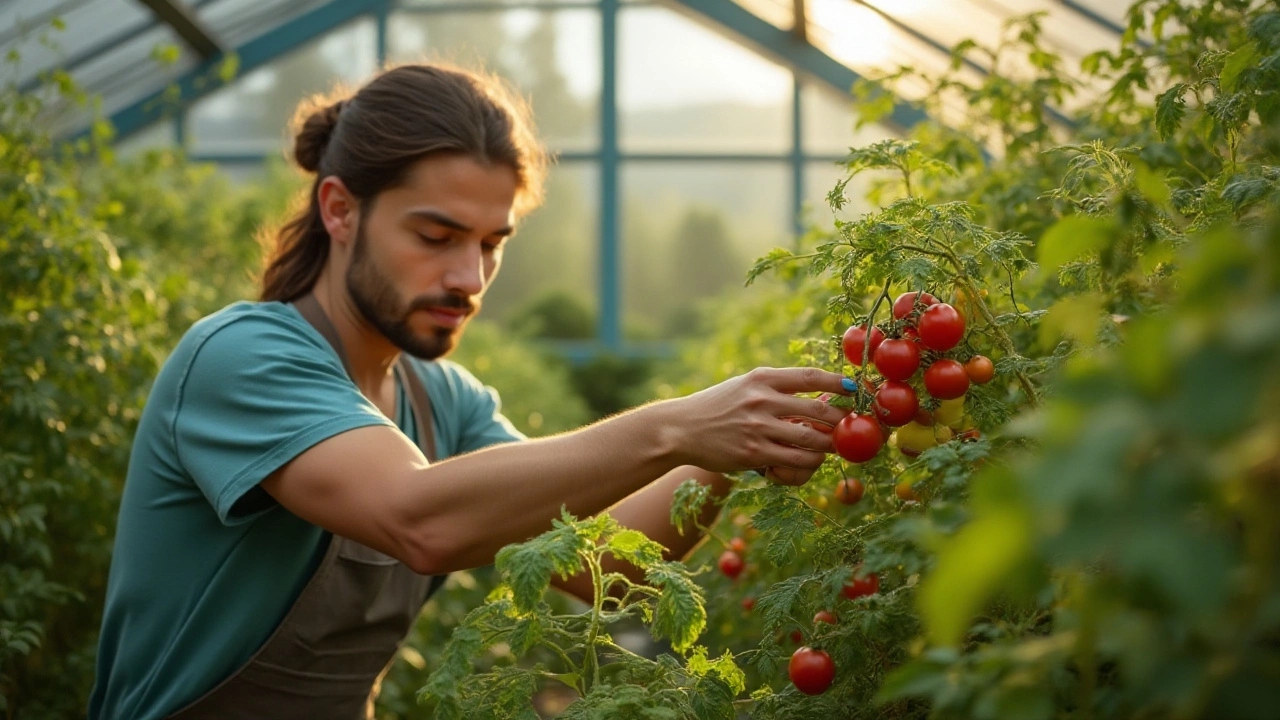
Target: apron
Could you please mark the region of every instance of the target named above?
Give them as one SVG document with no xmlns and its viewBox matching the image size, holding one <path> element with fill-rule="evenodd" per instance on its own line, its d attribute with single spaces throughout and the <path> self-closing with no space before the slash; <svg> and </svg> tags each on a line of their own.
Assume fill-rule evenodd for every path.
<svg viewBox="0 0 1280 720">
<path fill-rule="evenodd" d="M 242 667 L 212 690 L 169 717 L 173 720 L 372 720 L 373 703 L 385 672 L 428 598 L 447 577 L 418 575 L 396 559 L 347 538 L 333 535 L 319 566 L 270 638 Z M 395 369 L 402 387 L 407 387 L 418 430 L 420 447 L 429 461 L 437 461 L 430 402 L 421 379 L 403 353 Z M 297 309 L 331 344 L 350 373 L 340 338 L 313 295 L 309 294 L 295 303 Z"/>
</svg>

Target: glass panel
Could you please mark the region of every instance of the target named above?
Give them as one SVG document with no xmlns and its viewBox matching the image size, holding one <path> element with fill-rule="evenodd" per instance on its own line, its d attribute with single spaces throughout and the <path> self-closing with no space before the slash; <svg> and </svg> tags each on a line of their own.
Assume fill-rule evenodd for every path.
<svg viewBox="0 0 1280 720">
<path fill-rule="evenodd" d="M 18 2 L 0 3 L 0 53 L 5 55 L 14 50 L 20 55 L 20 81 L 25 81 L 90 47 L 129 28 L 146 24 L 150 19 L 150 11 L 139 3 L 125 0 L 53 1 L 45 0 L 41 2 Z M 65 25 L 64 31 L 53 28 L 54 17 Z"/>
<path fill-rule="evenodd" d="M 691 312 L 697 300 L 717 294 L 743 292 L 742 283 L 752 262 L 775 246 L 790 246 L 790 169 L 784 162 L 630 162 L 623 166 L 620 182 L 623 194 L 622 231 L 624 334 L 631 340 L 667 339 L 689 334 L 693 329 Z"/>
<path fill-rule="evenodd" d="M 847 173 L 845 169 L 833 162 L 812 161 L 805 164 L 804 185 L 804 222 L 806 227 L 817 226 L 830 231 L 834 219 L 851 220 L 875 208 L 865 197 L 875 178 L 871 172 L 858 175 L 846 185 L 845 194 L 848 202 L 839 213 L 833 213 L 827 201 L 827 195 Z"/>
<path fill-rule="evenodd" d="M 349 24 L 285 57 L 246 75 L 227 88 L 217 91 L 194 105 L 189 115 L 188 128 L 191 152 L 202 155 L 251 152 L 274 153 L 284 148 L 288 138 L 288 124 L 299 102 L 312 94 L 331 91 L 336 81 L 358 83 L 373 73 L 376 65 L 375 30 L 372 20 L 363 19 Z"/>
<path fill-rule="evenodd" d="M 781 29 L 790 30 L 794 27 L 795 16 L 794 11 L 795 5 L 794 0 L 733 0 L 738 4 L 749 10 L 755 15 Z"/>
<path fill-rule="evenodd" d="M 116 154 L 122 158 L 128 158 L 154 148 L 161 148 L 172 147 L 176 145 L 176 137 L 174 121 L 170 120 L 163 120 L 152 124 L 128 137 L 115 143 L 113 147 Z"/>
<path fill-rule="evenodd" d="M 882 125 L 869 125 L 855 130 L 856 116 L 853 109 L 854 97 L 850 94 L 841 94 L 826 85 L 806 83 L 801 90 L 802 136 L 805 153 L 809 155 L 844 155 L 852 147 L 864 146 L 896 135 L 889 127 Z"/>
<path fill-rule="evenodd" d="M 619 20 L 619 67 L 620 143 L 625 151 L 674 152 L 786 152 L 790 145 L 792 73 L 741 45 L 663 7 L 622 9 Z"/>
<path fill-rule="evenodd" d="M 601 78 L 599 14 L 592 10 L 543 11 L 525 9 L 504 11 L 468 13 L 396 13 L 391 19 L 388 36 L 388 57 L 394 61 L 442 60 L 470 68 L 484 67 L 513 82 L 531 102 L 539 134 L 551 148 L 559 150 L 593 150 L 599 144 L 598 113 Z"/>
<path fill-rule="evenodd" d="M 566 291 L 577 296 L 593 308 L 598 307 L 597 293 L 599 177 L 600 172 L 597 163 L 573 162 L 554 166 L 549 176 L 545 204 L 522 221 L 515 236 L 509 241 L 500 272 L 487 293 L 483 305 L 482 316 L 491 319 L 504 319 L 530 302 L 554 290 Z"/>
</svg>

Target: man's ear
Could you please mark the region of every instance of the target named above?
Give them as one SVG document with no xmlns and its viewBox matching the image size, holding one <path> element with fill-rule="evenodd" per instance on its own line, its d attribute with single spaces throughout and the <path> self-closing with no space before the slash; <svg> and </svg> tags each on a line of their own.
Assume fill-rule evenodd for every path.
<svg viewBox="0 0 1280 720">
<path fill-rule="evenodd" d="M 341 245 L 349 245 L 355 238 L 359 220 L 359 203 L 346 187 L 342 180 L 335 176 L 327 176 L 321 182 L 317 192 L 320 213 L 323 224 L 333 240 Z"/>
</svg>

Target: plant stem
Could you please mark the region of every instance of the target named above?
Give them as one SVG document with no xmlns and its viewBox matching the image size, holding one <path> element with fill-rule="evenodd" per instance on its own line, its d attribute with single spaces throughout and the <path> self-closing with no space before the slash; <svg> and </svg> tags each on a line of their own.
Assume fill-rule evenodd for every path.
<svg viewBox="0 0 1280 720">
<path fill-rule="evenodd" d="M 599 560 L 599 556 L 594 552 L 589 552 L 586 559 L 592 575 L 593 587 L 593 605 L 591 611 L 590 626 L 585 650 L 583 680 L 590 679 L 590 685 L 585 687 L 583 695 L 599 682 L 599 661 L 596 650 L 596 644 L 601 624 L 600 620 L 603 602 L 602 569 Z"/>
</svg>

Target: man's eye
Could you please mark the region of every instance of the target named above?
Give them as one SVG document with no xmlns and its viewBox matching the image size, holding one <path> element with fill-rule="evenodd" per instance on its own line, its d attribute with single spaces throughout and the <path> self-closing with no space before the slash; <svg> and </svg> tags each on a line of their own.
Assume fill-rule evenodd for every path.
<svg viewBox="0 0 1280 720">
<path fill-rule="evenodd" d="M 438 238 L 432 237 L 419 233 L 420 239 L 427 244 L 432 245 L 443 245 L 449 242 L 449 238 Z"/>
</svg>

